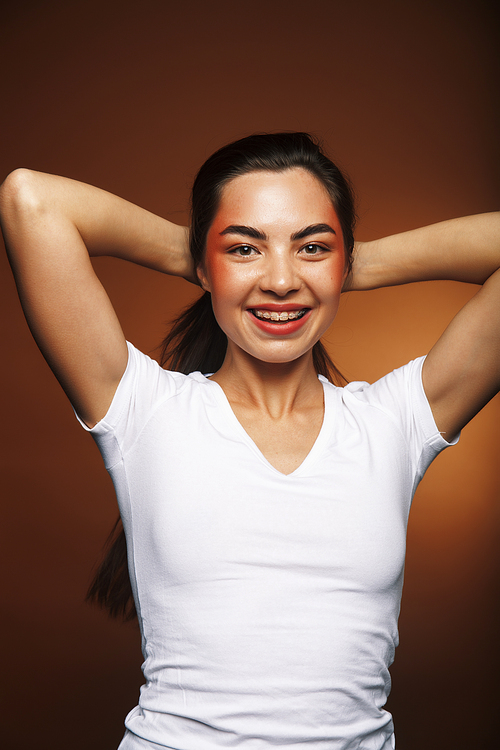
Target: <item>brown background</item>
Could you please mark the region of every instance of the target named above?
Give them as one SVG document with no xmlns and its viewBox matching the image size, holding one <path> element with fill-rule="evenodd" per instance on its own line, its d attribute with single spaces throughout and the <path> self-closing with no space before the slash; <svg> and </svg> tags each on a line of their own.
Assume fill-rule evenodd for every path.
<svg viewBox="0 0 500 750">
<path fill-rule="evenodd" d="M 499 208 L 498 32 L 492 2 L 420 2 L 234 1 L 86 0 L 14 2 L 4 8 L 0 54 L 2 119 L 0 174 L 20 165 L 67 175 L 107 188 L 173 220 L 185 221 L 189 186 L 198 165 L 220 144 L 254 131 L 304 128 L 323 138 L 329 151 L 349 172 L 359 193 L 359 239 L 378 236 L 464 214 Z M 67 402 L 29 336 L 4 256 L 0 257 L 3 352 L 2 459 L 2 688 L 5 692 L 0 735 L 8 750 L 112 750 L 121 738 L 123 717 L 136 702 L 141 662 L 136 626 L 116 624 L 82 602 L 92 567 L 116 513 L 112 488 L 92 440 L 79 429 Z M 429 471 L 418 492 L 411 518 L 401 632 L 391 701 L 400 750 L 491 750 L 495 743 L 498 700 L 497 676 L 499 491 L 498 448 L 500 404 L 497 397 L 464 432 L 460 445 L 442 456 Z M 460 284 L 434 283 L 348 296 L 327 339 L 336 362 L 350 379 L 372 379 L 426 351 L 474 289 Z M 101 258 L 96 265 L 118 310 L 127 336 L 143 350 L 151 352 L 162 337 L 166 321 L 197 292 L 186 284 L 119 262 Z"/>
</svg>

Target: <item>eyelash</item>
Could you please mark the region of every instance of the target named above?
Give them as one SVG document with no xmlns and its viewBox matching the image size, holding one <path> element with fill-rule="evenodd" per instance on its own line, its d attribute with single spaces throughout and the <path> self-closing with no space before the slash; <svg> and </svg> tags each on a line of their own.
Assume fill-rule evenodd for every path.
<svg viewBox="0 0 500 750">
<path fill-rule="evenodd" d="M 327 248 L 317 243 L 309 243 L 307 244 L 301 248 L 301 251 L 306 251 L 307 248 L 315 248 L 320 252 L 310 253 L 306 253 L 304 254 L 311 255 L 318 255 L 322 252 L 326 252 Z"/>
<path fill-rule="evenodd" d="M 237 247 L 231 250 L 230 249 L 230 253 L 235 255 L 239 255 L 239 257 L 252 257 L 250 256 L 254 253 L 242 254 L 239 252 L 244 249 L 248 249 L 252 251 L 257 252 L 256 249 L 249 245 L 244 244 Z"/>
</svg>

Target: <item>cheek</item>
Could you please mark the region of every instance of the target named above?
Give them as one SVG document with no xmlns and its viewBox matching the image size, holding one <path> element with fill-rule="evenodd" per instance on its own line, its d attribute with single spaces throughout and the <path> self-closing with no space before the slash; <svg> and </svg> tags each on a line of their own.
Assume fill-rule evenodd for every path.
<svg viewBox="0 0 500 750">
<path fill-rule="evenodd" d="M 236 311 L 239 307 L 244 296 L 241 292 L 241 285 L 238 280 L 231 265 L 216 257 L 207 266 L 207 275 L 209 282 L 209 291 L 211 292 L 213 312 L 220 327 L 229 339 L 233 339 L 235 335 L 235 330 L 234 326 L 237 318 Z"/>
<path fill-rule="evenodd" d="M 203 275 L 203 287 L 213 295 L 218 293 L 219 289 L 223 288 L 227 285 L 228 279 L 228 273 L 225 265 L 217 255 L 208 251 L 207 251 L 202 265 L 199 269 Z"/>
<path fill-rule="evenodd" d="M 209 286 L 209 290 L 212 294 L 214 305 L 218 306 L 226 301 L 236 300 L 247 292 L 249 287 L 252 283 L 252 272 L 249 273 L 250 269 L 228 259 L 226 254 L 222 253 L 213 253 L 213 255 L 208 255 L 205 262 L 206 274 Z"/>
<path fill-rule="evenodd" d="M 212 292 L 216 294 L 225 289 L 231 284 L 231 273 L 227 263 L 225 263 L 223 258 L 218 255 L 214 255 L 214 256 L 207 258 L 207 274 Z"/>
<path fill-rule="evenodd" d="M 344 268 L 343 259 L 339 260 L 335 259 L 330 265 L 314 264 L 309 277 L 309 282 L 311 287 L 323 301 L 333 300 L 337 298 L 342 288 L 344 279 Z"/>
</svg>

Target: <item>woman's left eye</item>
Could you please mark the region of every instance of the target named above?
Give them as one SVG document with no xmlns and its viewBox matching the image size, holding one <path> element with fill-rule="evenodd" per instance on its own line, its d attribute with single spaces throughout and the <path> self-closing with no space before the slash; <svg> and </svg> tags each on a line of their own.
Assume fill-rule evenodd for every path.
<svg viewBox="0 0 500 750">
<path fill-rule="evenodd" d="M 232 253 L 238 255 L 242 257 L 247 257 L 252 255 L 255 251 L 255 250 L 252 246 L 246 245 L 242 245 L 237 247 L 230 251 Z"/>
<path fill-rule="evenodd" d="M 310 243 L 306 245 L 301 249 L 305 254 L 310 255 L 317 255 L 326 250 L 326 248 L 314 243 Z"/>
</svg>

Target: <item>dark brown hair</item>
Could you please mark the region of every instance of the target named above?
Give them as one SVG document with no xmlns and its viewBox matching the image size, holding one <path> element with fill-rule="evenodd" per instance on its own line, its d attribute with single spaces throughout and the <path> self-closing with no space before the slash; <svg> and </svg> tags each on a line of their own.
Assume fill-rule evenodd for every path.
<svg viewBox="0 0 500 750">
<path fill-rule="evenodd" d="M 322 151 L 318 143 L 308 133 L 286 132 L 280 133 L 251 135 L 221 148 L 204 163 L 194 181 L 191 203 L 190 250 L 195 266 L 201 263 L 204 256 L 207 234 L 218 210 L 224 186 L 233 178 L 255 171 L 267 171 L 280 172 L 299 167 L 307 170 L 321 182 L 330 196 L 342 229 L 346 259 L 346 269 L 350 271 L 354 244 L 355 209 L 352 190 L 349 182 L 339 169 Z M 161 346 L 160 365 L 187 374 L 194 371 L 212 373 L 221 368 L 226 353 L 227 338 L 219 326 L 213 313 L 210 293 L 205 292 L 196 302 L 184 310 L 174 322 L 170 331 Z M 125 534 L 119 519 L 113 529 L 106 545 L 106 555 L 88 591 L 87 598 L 107 608 L 111 615 L 131 619 L 136 615 L 128 573 Z M 313 361 L 316 371 L 338 385 L 342 385 L 346 382 L 331 360 L 322 343 L 318 341 L 313 348 Z"/>
</svg>

